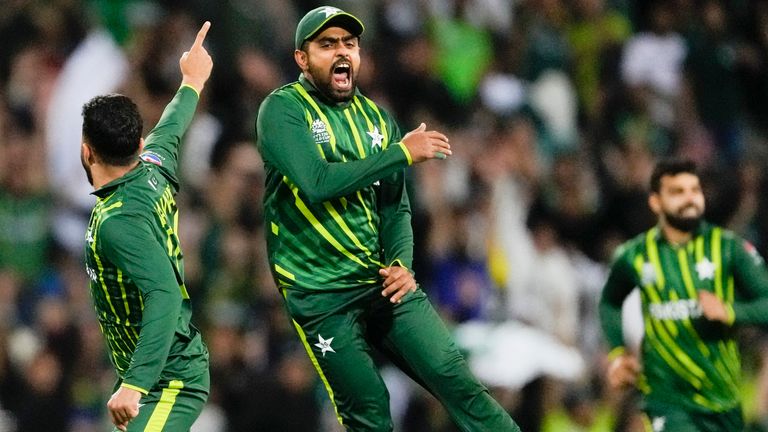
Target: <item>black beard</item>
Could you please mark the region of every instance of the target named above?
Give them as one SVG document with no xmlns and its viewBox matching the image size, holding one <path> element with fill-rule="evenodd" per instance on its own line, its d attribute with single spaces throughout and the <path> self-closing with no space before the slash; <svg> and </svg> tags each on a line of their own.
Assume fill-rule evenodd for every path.
<svg viewBox="0 0 768 432">
<path fill-rule="evenodd" d="M 701 216 L 693 217 L 682 217 L 670 214 L 666 214 L 665 217 L 668 224 L 674 228 L 680 231 L 688 233 L 694 231 L 700 225 L 702 217 Z"/>
<path fill-rule="evenodd" d="M 349 91 L 340 91 L 333 88 L 332 83 L 332 73 L 328 75 L 327 80 L 322 78 L 323 75 L 320 73 L 319 68 L 315 68 L 312 64 L 309 64 L 309 70 L 314 85 L 324 97 L 335 103 L 342 103 L 350 101 L 353 97 L 355 93 L 356 85 L 352 70 L 350 68 L 350 78 L 352 85 Z M 335 62 L 331 68 L 331 72 L 336 64 Z"/>
</svg>

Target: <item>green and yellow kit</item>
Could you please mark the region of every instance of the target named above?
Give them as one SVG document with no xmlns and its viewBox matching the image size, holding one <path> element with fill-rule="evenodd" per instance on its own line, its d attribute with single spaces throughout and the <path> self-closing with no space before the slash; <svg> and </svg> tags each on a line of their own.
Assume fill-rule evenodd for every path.
<svg viewBox="0 0 768 432">
<path fill-rule="evenodd" d="M 635 287 L 639 288 L 644 322 L 644 335 L 641 348 L 642 372 L 638 387 L 645 395 L 645 404 L 649 413 L 667 412 L 671 409 L 692 413 L 722 413 L 727 417 L 740 412 L 739 388 L 741 376 L 741 362 L 733 327 L 738 324 L 768 324 L 768 270 L 754 247 L 731 232 L 707 223 L 702 223 L 688 243 L 676 246 L 666 240 L 657 226 L 622 245 L 618 251 L 602 293 L 600 304 L 601 324 L 612 352 L 620 352 L 624 346 L 621 322 L 621 309 L 624 299 Z M 698 290 L 710 291 L 724 302 L 730 319 L 728 324 L 709 321 L 704 317 L 698 299 Z"/>
<path fill-rule="evenodd" d="M 406 189 L 404 169 L 412 163 L 399 129 L 388 113 L 358 91 L 350 101 L 341 104 L 331 103 L 304 77 L 275 91 L 262 102 L 257 120 L 257 144 L 266 168 L 265 219 L 268 231 L 268 254 L 272 273 L 285 298 L 286 307 L 336 409 L 339 421 L 352 431 L 392 431 L 387 391 L 370 354 L 371 346 L 381 349 L 393 362 L 439 398 L 462 431 L 518 431 L 517 426 L 474 377 L 437 314 L 421 289 L 404 297 L 401 303 L 394 305 L 382 296 L 380 269 L 394 265 L 410 268 L 413 256 L 413 236 L 410 205 Z"/>
<path fill-rule="evenodd" d="M 86 234 L 85 261 L 98 320 L 122 386 L 137 390 L 144 394 L 140 418 L 154 425 L 150 430 L 166 423 L 175 430 L 186 430 L 181 426 L 197 417 L 207 397 L 208 389 L 208 352 L 199 332 L 191 322 L 191 304 L 184 282 L 183 256 L 178 236 L 178 209 L 174 198 L 179 188 L 177 176 L 178 148 L 182 137 L 193 117 L 198 99 L 196 90 L 183 85 L 165 110 L 158 124 L 147 137 L 145 148 L 136 167 L 123 176 L 96 190 L 97 202 L 92 212 Z M 149 416 L 156 402 L 165 406 L 160 411 L 157 416 Z M 143 430 L 134 418 L 128 430 Z M 175 419 L 174 410 L 183 410 L 185 419 Z M 181 406 L 189 402 L 193 407 Z"/>
</svg>

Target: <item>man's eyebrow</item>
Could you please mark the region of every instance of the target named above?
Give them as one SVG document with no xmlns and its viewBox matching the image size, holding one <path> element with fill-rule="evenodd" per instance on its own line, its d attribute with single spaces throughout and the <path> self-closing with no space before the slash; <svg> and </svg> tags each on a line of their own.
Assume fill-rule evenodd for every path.
<svg viewBox="0 0 768 432">
<path fill-rule="evenodd" d="M 317 39 L 317 42 L 321 43 L 325 42 L 336 43 L 340 41 L 345 42 L 346 42 L 353 39 L 357 39 L 359 37 L 355 35 L 350 34 L 340 38 L 338 37 L 325 36 Z"/>
</svg>

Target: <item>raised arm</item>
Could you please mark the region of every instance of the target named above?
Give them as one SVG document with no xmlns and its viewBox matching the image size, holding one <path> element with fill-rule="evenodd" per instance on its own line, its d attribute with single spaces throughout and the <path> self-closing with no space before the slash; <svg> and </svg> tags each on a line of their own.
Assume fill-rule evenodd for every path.
<svg viewBox="0 0 768 432">
<path fill-rule="evenodd" d="M 207 20 L 199 31 L 194 42 L 188 51 L 184 52 L 179 61 L 182 77 L 181 86 L 172 100 L 166 107 L 158 123 L 147 137 L 142 159 L 156 164 L 163 167 L 175 177 L 178 163 L 178 152 L 182 137 L 192 121 L 200 94 L 211 73 L 213 64 L 210 56 L 202 44 L 211 25 Z"/>
</svg>

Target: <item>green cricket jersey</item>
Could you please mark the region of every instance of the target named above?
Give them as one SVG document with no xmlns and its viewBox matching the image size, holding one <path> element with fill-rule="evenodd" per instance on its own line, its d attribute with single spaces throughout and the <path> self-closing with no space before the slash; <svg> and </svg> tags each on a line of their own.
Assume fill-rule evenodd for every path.
<svg viewBox="0 0 768 432">
<path fill-rule="evenodd" d="M 645 332 L 641 349 L 643 369 L 639 386 L 646 395 L 646 403 L 674 404 L 688 410 L 723 412 L 738 406 L 741 363 L 733 328 L 734 324 L 768 324 L 768 272 L 762 259 L 752 245 L 728 231 L 703 222 L 691 240 L 680 247 L 665 241 L 658 226 L 627 242 L 619 249 L 603 291 L 600 306 L 601 325 L 611 348 L 618 351 L 624 344 L 621 323 L 621 305 L 626 296 L 637 286 L 640 290 Z M 712 292 L 725 303 L 731 320 L 730 326 L 704 318 L 698 299 L 698 289 Z"/>
<path fill-rule="evenodd" d="M 146 140 L 145 149 L 136 168 L 95 191 L 97 202 L 92 212 L 86 235 L 86 267 L 90 280 L 90 288 L 101 328 L 111 352 L 111 359 L 124 385 L 146 393 L 160 380 L 182 380 L 198 376 L 208 368 L 208 352 L 197 329 L 190 323 L 191 305 L 184 283 L 184 267 L 178 235 L 178 211 L 174 197 L 179 187 L 177 176 L 178 148 L 182 137 L 193 117 L 198 99 L 196 91 L 186 85 L 179 90 Z"/>
<path fill-rule="evenodd" d="M 358 91 L 350 102 L 339 105 L 326 101 L 316 88 L 302 76 L 298 81 L 279 88 L 267 97 L 260 107 L 256 125 L 257 145 L 265 164 L 266 173 L 265 214 L 268 233 L 268 253 L 273 276 L 280 287 L 316 290 L 349 288 L 381 283 L 378 269 L 396 263 L 405 267 L 411 267 L 413 243 L 409 200 L 405 189 L 404 168 L 410 164 L 410 155 L 401 140 L 399 128 L 387 113 Z"/>
</svg>

